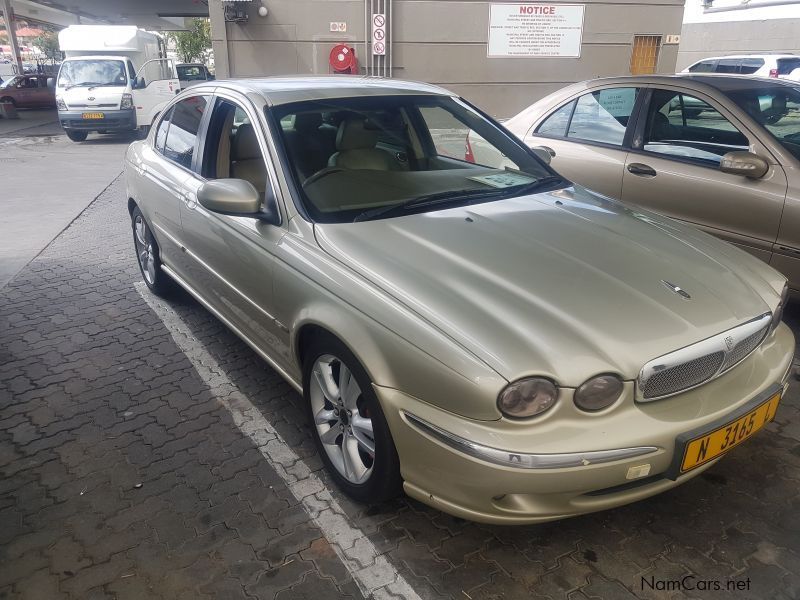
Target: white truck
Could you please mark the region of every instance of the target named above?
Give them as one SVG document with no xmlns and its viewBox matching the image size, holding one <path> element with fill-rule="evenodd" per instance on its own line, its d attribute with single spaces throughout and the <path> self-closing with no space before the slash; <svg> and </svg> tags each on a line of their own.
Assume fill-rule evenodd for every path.
<svg viewBox="0 0 800 600">
<path fill-rule="evenodd" d="M 180 92 L 180 84 L 174 62 L 165 57 L 165 47 L 160 37 L 133 26 L 72 25 L 59 32 L 59 47 L 65 54 L 56 82 L 56 100 L 60 123 L 69 138 L 74 141 L 85 141 L 89 132 L 137 131 L 141 137 L 145 137 L 154 119 L 170 99 Z"/>
</svg>

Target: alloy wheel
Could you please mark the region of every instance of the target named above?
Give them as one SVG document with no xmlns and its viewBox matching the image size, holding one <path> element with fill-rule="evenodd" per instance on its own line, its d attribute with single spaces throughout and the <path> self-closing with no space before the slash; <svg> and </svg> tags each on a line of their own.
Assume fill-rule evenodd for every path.
<svg viewBox="0 0 800 600">
<path fill-rule="evenodd" d="M 355 484 L 362 484 L 367 481 L 372 473 L 375 459 L 375 443 L 372 420 L 356 378 L 347 366 L 338 358 L 328 353 L 317 358 L 312 368 L 309 391 L 314 422 L 319 438 L 331 462 L 338 472 L 348 481 Z"/>
<path fill-rule="evenodd" d="M 144 277 L 149 285 L 154 285 L 156 274 L 155 252 L 151 236 L 148 231 L 147 226 L 141 214 L 135 216 L 134 225 L 134 230 L 137 256 Z"/>
</svg>

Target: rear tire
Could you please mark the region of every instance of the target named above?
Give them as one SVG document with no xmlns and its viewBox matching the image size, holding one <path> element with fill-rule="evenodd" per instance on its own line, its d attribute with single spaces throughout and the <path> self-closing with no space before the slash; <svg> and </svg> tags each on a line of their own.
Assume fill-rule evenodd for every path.
<svg viewBox="0 0 800 600">
<path fill-rule="evenodd" d="M 17 106 L 15 99 L 11 97 L 2 97 L 4 98 L 0 98 L 0 103 L 10 103 L 15 109 Z"/>
<path fill-rule="evenodd" d="M 135 250 L 140 271 L 147 286 L 154 294 L 163 297 L 169 296 L 175 290 L 175 282 L 161 269 L 160 251 L 156 241 L 140 209 L 136 206 L 131 215 Z"/>
<path fill-rule="evenodd" d="M 313 341 L 304 356 L 303 377 L 304 402 L 316 447 L 328 472 L 343 492 L 359 502 L 378 503 L 396 497 L 402 490 L 399 458 L 385 417 L 366 371 L 349 349 L 339 340 L 330 335 L 322 335 Z"/>
<path fill-rule="evenodd" d="M 66 134 L 69 139 L 74 142 L 82 142 L 86 140 L 88 136 L 88 132 L 84 131 L 66 130 Z"/>
</svg>

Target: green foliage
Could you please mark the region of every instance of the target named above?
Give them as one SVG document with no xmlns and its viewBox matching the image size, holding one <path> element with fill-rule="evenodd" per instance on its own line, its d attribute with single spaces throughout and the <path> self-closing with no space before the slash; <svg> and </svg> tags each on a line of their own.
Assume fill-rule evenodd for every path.
<svg viewBox="0 0 800 600">
<path fill-rule="evenodd" d="M 59 44 L 57 34 L 52 31 L 44 31 L 42 35 L 34 39 L 33 45 L 40 49 L 46 58 L 54 62 L 61 59 L 61 53 L 59 49 Z"/>
<path fill-rule="evenodd" d="M 202 61 L 211 47 L 211 38 L 210 21 L 205 18 L 192 19 L 186 31 L 182 31 L 170 32 L 168 35 L 175 43 L 177 54 L 182 62 L 193 62 Z"/>
</svg>

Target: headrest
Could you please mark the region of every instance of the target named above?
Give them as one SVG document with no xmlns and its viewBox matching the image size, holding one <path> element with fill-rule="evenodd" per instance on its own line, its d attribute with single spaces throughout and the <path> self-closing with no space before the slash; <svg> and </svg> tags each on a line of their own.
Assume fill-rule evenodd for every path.
<svg viewBox="0 0 800 600">
<path fill-rule="evenodd" d="M 244 123 L 238 127 L 233 139 L 232 148 L 232 155 L 234 160 L 245 160 L 261 158 L 261 151 L 255 131 L 252 124 L 248 123 Z"/>
<path fill-rule="evenodd" d="M 369 149 L 374 148 L 378 140 L 378 132 L 374 130 L 369 130 L 365 128 L 365 120 L 360 118 L 348 118 L 339 125 L 336 141 L 336 150 L 343 151 L 361 149 Z"/>
<path fill-rule="evenodd" d="M 310 112 L 312 113 L 299 113 L 295 115 L 294 126 L 295 130 L 301 133 L 311 133 L 316 131 L 322 124 L 322 117 L 320 113 Z"/>
</svg>

